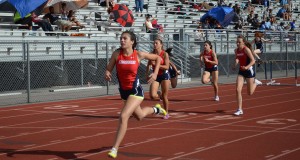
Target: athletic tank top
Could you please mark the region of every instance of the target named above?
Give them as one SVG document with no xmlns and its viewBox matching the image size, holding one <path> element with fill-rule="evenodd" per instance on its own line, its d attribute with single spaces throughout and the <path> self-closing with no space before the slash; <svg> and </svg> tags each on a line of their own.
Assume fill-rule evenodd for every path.
<svg viewBox="0 0 300 160">
<path fill-rule="evenodd" d="M 234 54 L 236 54 L 236 58 L 239 60 L 240 66 L 246 66 L 250 63 L 250 59 L 246 53 L 246 47 L 244 47 L 244 48 L 240 50 L 238 49 L 236 49 L 236 53 Z"/>
<path fill-rule="evenodd" d="M 164 56 L 165 52 L 163 49 L 159 55 L 161 57 L 161 61 L 160 65 L 165 65 Z M 165 70 L 163 69 L 159 69 L 158 75 L 162 75 L 163 74 Z M 152 70 L 154 70 L 155 66 L 156 65 L 152 65 Z"/>
<path fill-rule="evenodd" d="M 205 50 L 204 51 L 203 57 L 208 59 L 208 60 L 212 61 L 213 59 L 212 53 L 213 53 L 211 49 L 209 52 Z M 212 68 L 214 65 L 210 63 L 206 62 L 205 63 L 205 68 Z"/>
<path fill-rule="evenodd" d="M 135 49 L 132 54 L 128 56 L 125 56 L 121 48 L 120 51 L 120 52 L 116 62 L 116 66 L 117 76 L 119 81 L 119 85 L 121 89 L 125 90 L 129 90 L 134 88 L 138 85 L 137 83 L 139 82 L 137 77 L 137 73 L 139 65 L 138 57 L 137 52 Z"/>
<path fill-rule="evenodd" d="M 262 40 L 257 41 L 255 40 L 256 49 L 264 50 L 263 49 L 263 44 Z"/>
</svg>

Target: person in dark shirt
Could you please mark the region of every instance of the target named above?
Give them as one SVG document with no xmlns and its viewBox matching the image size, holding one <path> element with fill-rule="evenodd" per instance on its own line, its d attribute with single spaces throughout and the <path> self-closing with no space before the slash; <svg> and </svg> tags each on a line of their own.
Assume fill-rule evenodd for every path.
<svg viewBox="0 0 300 160">
<path fill-rule="evenodd" d="M 51 6 L 49 8 L 49 13 L 48 13 L 42 18 L 47 19 L 48 19 L 52 25 L 56 25 L 60 27 L 62 32 L 66 32 L 70 30 L 72 26 L 72 23 L 66 20 L 63 20 L 59 18 L 59 16 L 54 13 L 54 8 L 55 7 Z"/>
</svg>

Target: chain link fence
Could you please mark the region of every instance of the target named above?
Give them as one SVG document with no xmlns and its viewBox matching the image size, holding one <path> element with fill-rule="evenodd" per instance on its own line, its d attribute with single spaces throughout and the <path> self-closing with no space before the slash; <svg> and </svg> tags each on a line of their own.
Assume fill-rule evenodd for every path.
<svg viewBox="0 0 300 160">
<path fill-rule="evenodd" d="M 107 82 L 104 77 L 106 66 L 113 51 L 119 47 L 119 41 L 102 41 L 73 39 L 75 40 L 45 40 L 1 41 L 0 46 L 0 96 L 1 106 L 25 103 L 30 103 L 92 97 L 118 94 L 118 83 L 115 70 L 112 72 L 113 77 L 111 82 Z M 173 40 L 171 36 L 161 36 L 164 42 L 165 49 L 172 46 L 174 56 L 172 60 L 182 72 L 185 78 L 197 78 L 201 77 L 201 71 L 199 61 L 199 55 L 204 41 L 195 41 L 194 34 L 188 33 L 182 33 L 181 38 Z M 217 54 L 219 62 L 219 73 L 221 76 L 236 77 L 237 71 L 231 70 L 231 65 L 234 60 L 234 52 L 236 35 L 229 35 L 233 38 L 227 38 L 228 34 L 220 40 L 223 35 L 218 35 L 214 34 L 207 36 L 210 38 L 214 37 L 213 44 L 213 48 Z M 263 60 L 279 60 L 286 61 L 291 60 L 296 61 L 300 61 L 300 51 L 299 35 L 294 35 L 296 41 L 287 41 L 283 39 L 280 41 L 273 41 L 270 43 L 265 43 L 265 52 L 261 56 Z M 273 63 L 272 70 L 284 73 L 289 72 L 292 76 L 296 66 L 292 63 L 285 63 L 277 61 L 279 63 Z M 138 35 L 138 43 L 137 50 L 152 51 L 153 45 L 149 39 Z M 257 73 L 259 79 L 268 79 L 265 73 L 271 69 L 269 64 L 256 67 Z M 138 73 L 142 84 L 146 85 L 146 78 L 145 73 L 147 61 L 142 61 Z M 150 87 L 146 86 L 145 90 Z"/>
</svg>

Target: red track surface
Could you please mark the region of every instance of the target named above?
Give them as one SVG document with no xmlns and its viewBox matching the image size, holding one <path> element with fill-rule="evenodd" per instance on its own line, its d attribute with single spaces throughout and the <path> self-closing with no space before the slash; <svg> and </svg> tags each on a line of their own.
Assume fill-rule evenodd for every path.
<svg viewBox="0 0 300 160">
<path fill-rule="evenodd" d="M 213 90 L 211 86 L 180 89 L 171 89 L 169 94 L 171 119 L 164 121 L 161 117 L 151 116 L 147 117 L 141 123 L 133 118 L 130 119 L 127 133 L 118 154 L 118 159 L 125 160 L 171 160 L 175 159 L 180 160 L 299 160 L 300 154 L 300 88 L 289 86 L 259 86 L 253 96 L 243 95 L 244 107 L 245 114 L 241 117 L 231 116 L 237 107 L 235 97 L 235 85 L 220 85 L 220 102 L 212 101 Z M 9 107 L 0 109 L 0 159 L 49 160 L 73 159 L 88 160 L 101 160 L 108 159 L 107 152 L 114 140 L 118 119 L 118 113 L 123 103 L 118 96 L 96 98 L 57 102 L 34 104 Z M 151 106 L 157 102 L 145 100 L 142 106 Z"/>
</svg>

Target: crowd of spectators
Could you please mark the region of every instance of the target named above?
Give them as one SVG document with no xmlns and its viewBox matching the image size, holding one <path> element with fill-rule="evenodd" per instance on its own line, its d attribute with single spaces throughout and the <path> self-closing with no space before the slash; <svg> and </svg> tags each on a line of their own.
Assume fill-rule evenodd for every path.
<svg viewBox="0 0 300 160">
<path fill-rule="evenodd" d="M 59 35 L 68 36 L 67 32 L 73 27 L 78 28 L 84 28 L 85 26 L 83 25 L 77 20 L 73 10 L 67 11 L 66 8 L 66 3 L 61 3 L 61 10 L 59 14 L 54 13 L 54 8 L 51 6 L 47 9 L 44 11 L 49 12 L 44 15 L 38 15 L 34 12 L 32 12 L 23 18 L 20 18 L 17 11 L 14 16 L 19 18 L 14 20 L 16 24 L 21 24 L 27 26 L 26 28 L 30 30 L 30 31 L 35 30 L 41 27 L 44 32 L 45 30 L 45 35 L 50 36 L 55 36 L 56 34 L 52 32 L 54 31 L 54 27 L 60 28 L 61 32 L 66 32 Z M 33 27 L 34 25 L 35 23 L 38 27 Z M 30 32 L 31 34 L 32 36 L 32 32 Z"/>
<path fill-rule="evenodd" d="M 253 0 L 246 3 L 227 4 L 223 1 L 218 0 L 218 5 L 223 6 L 232 7 L 236 15 L 235 21 L 233 23 L 233 29 L 238 30 L 243 30 L 248 29 L 255 30 L 259 30 L 263 32 L 268 30 L 273 31 L 296 31 L 297 27 L 295 18 L 292 20 L 293 14 L 292 0 L 278 0 L 280 6 L 274 1 L 266 0 Z M 216 25 L 216 21 L 210 18 L 203 23 L 201 28 L 208 29 L 213 29 Z M 274 8 L 280 7 L 280 8 L 277 13 L 273 13 L 274 9 Z M 195 6 L 202 6 L 202 3 L 198 4 L 192 4 Z"/>
<path fill-rule="evenodd" d="M 248 29 L 264 31 L 268 30 L 277 31 L 295 31 L 298 29 L 295 18 L 293 15 L 293 6 L 291 0 L 277 0 L 281 6 L 278 6 L 276 2 L 269 0 L 250 0 L 246 3 L 238 3 L 237 0 L 235 4 L 230 3 L 228 4 L 223 0 L 219 0 L 217 5 L 223 6 L 232 7 L 236 15 L 235 21 L 232 23 L 232 28 L 236 30 L 243 30 Z M 49 12 L 43 16 L 43 18 L 38 17 L 33 14 L 15 22 L 28 25 L 30 30 L 32 30 L 32 22 L 36 23 L 40 27 L 48 34 L 45 35 L 55 35 L 47 33 L 53 31 L 52 25 L 56 25 L 63 32 L 68 32 L 73 26 L 80 29 L 86 27 L 80 23 L 75 16 L 75 10 L 66 11 L 66 4 L 62 2 L 60 14 L 55 14 L 53 8 L 49 7 Z M 205 12 L 216 6 L 216 5 L 209 2 L 204 1 L 200 3 L 186 0 L 180 0 L 182 4 L 184 4 L 195 11 Z M 164 30 L 161 24 L 159 24 L 158 20 L 153 18 L 148 14 L 140 14 L 140 16 L 145 15 L 145 23 L 144 23 L 147 33 L 151 32 L 151 30 L 156 30 L 159 32 L 163 32 Z M 216 20 L 209 17 L 203 22 L 198 22 L 202 29 L 216 29 L 216 31 L 220 31 L 225 28 Z M 110 18 L 108 19 L 109 23 L 115 22 L 112 12 L 112 5 L 120 1 L 118 0 L 98 0 L 99 7 L 100 6 L 106 7 Z M 129 6 L 134 8 L 136 13 L 142 13 L 145 6 L 144 0 L 135 0 L 135 6 Z M 186 14 L 183 9 L 183 5 L 174 5 L 174 8 L 167 9 L 173 14 Z M 280 7 L 277 13 L 274 13 L 274 8 Z M 61 35 L 67 35 L 66 33 Z"/>
</svg>

